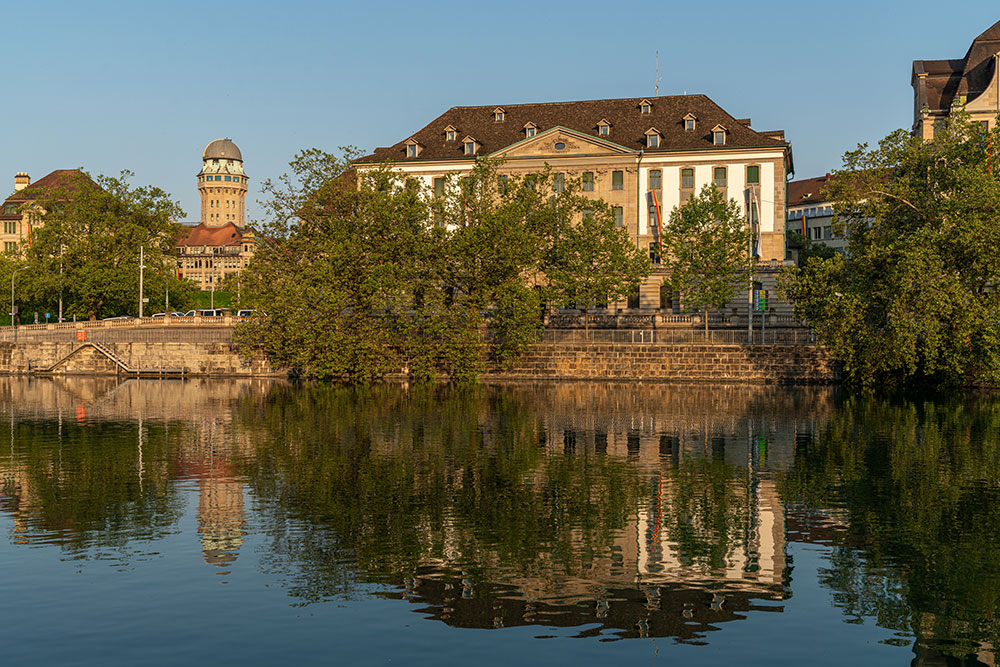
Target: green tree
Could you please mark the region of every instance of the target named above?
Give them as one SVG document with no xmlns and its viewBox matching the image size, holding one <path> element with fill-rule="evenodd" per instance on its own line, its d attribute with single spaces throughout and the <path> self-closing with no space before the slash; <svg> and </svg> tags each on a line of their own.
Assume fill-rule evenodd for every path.
<svg viewBox="0 0 1000 667">
<path fill-rule="evenodd" d="M 669 284 L 692 309 L 704 311 L 706 336 L 708 329 L 708 310 L 722 308 L 747 281 L 754 262 L 750 252 L 752 235 L 743 212 L 737 203 L 727 198 L 715 187 L 708 185 L 686 203 L 673 209 L 663 234 L 660 245 L 663 267 L 667 271 Z"/>
<path fill-rule="evenodd" d="M 83 172 L 64 188 L 40 192 L 38 198 L 26 206 L 38 211 L 42 222 L 33 232 L 30 245 L 23 248 L 25 265 L 29 267 L 33 278 L 19 292 L 27 307 L 54 311 L 61 294 L 64 305 L 64 317 L 96 318 L 121 314 L 137 315 L 139 298 L 139 256 L 142 247 L 146 266 L 144 292 L 152 304 L 163 303 L 165 290 L 169 289 L 172 306 L 180 308 L 188 306 L 193 298 L 194 286 L 176 278 L 174 247 L 183 228 L 174 221 L 184 214 L 167 192 L 153 186 L 133 187 L 128 184 L 129 172 L 123 171 L 120 177 L 97 176 L 96 181 Z"/>
<path fill-rule="evenodd" d="M 798 258 L 798 266 L 803 267 L 811 261 L 815 259 L 828 259 L 837 254 L 837 250 L 827 245 L 820 243 L 816 243 L 804 236 L 801 232 L 793 231 L 786 232 L 786 242 L 790 245 L 794 243 L 799 245 L 801 249 Z"/>
<path fill-rule="evenodd" d="M 604 202 L 584 199 L 575 203 L 582 209 L 579 221 L 562 229 L 543 266 L 549 285 L 549 294 L 559 303 L 574 303 L 583 309 L 585 324 L 589 308 L 599 305 L 621 300 L 649 275 L 650 263 L 648 256 L 639 251 L 624 228 L 616 227 L 612 208 Z"/>
<path fill-rule="evenodd" d="M 845 155 L 844 166 L 832 180 L 827 194 L 837 204 L 835 224 L 851 238 L 849 255 L 816 260 L 783 276 L 782 288 L 795 307 L 796 315 L 808 321 L 834 358 L 842 362 L 848 379 L 858 385 L 901 387 L 915 382 L 936 386 L 960 384 L 971 380 L 997 382 L 1000 378 L 1000 292 L 1000 263 L 996 259 L 996 248 L 1000 246 L 1000 186 L 991 149 L 1000 139 L 997 129 L 988 133 L 958 112 L 945 123 L 932 141 L 924 141 L 898 129 L 874 147 L 863 145 Z"/>
</svg>

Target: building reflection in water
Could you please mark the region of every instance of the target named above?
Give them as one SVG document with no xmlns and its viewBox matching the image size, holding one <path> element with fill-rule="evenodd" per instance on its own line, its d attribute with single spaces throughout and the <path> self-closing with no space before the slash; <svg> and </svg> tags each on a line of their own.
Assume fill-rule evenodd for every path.
<svg viewBox="0 0 1000 667">
<path fill-rule="evenodd" d="M 85 557 L 139 543 L 172 535 L 194 492 L 200 559 L 231 580 L 251 524 L 264 545 L 260 566 L 279 578 L 297 604 L 347 597 L 358 591 L 406 600 L 422 615 L 456 627 L 491 628 L 522 626 L 576 628 L 577 636 L 664 637 L 697 644 L 753 612 L 782 613 L 791 593 L 790 543 L 822 544 L 821 586 L 850 623 L 872 620 L 896 633 L 891 641 L 913 646 L 915 665 L 994 665 L 998 626 L 989 607 L 1000 549 L 1000 495 L 993 494 L 1000 475 L 1000 410 L 972 405 L 912 406 L 872 400 L 840 401 L 832 390 L 615 384 L 560 384 L 463 389 L 295 387 L 248 381 L 223 383 L 0 379 L 0 411 L 10 424 L 9 453 L 0 454 L 0 511 L 11 518 L 14 544 L 54 544 Z"/>
<path fill-rule="evenodd" d="M 197 521 L 204 562 L 220 568 L 218 575 L 228 574 L 240 551 L 245 533 L 244 485 L 234 467 L 234 458 L 248 454 L 249 440 L 238 436 L 232 429 L 231 412 L 233 401 L 260 383 L 253 381 L 218 382 L 172 381 L 167 383 L 106 378 L 36 380 L 0 378 L 0 411 L 7 413 L 10 435 L 10 456 L 0 462 L 0 507 L 13 518 L 13 541 L 18 544 L 44 543 L 59 544 L 69 548 L 86 549 L 92 542 L 87 523 L 66 515 L 65 508 L 56 507 L 53 491 L 74 485 L 69 476 L 81 471 L 71 463 L 81 453 L 73 448 L 88 442 L 88 429 L 110 428 L 95 439 L 108 448 L 109 478 L 93 478 L 94 485 L 122 484 L 126 475 L 134 475 L 134 483 L 123 483 L 131 490 L 110 499 L 116 505 L 103 508 L 110 513 L 163 495 L 163 484 L 148 486 L 149 478 L 170 484 L 180 479 L 196 482 L 198 491 Z M 26 444 L 17 426 L 40 426 L 44 432 L 29 445 L 38 445 L 29 453 L 17 453 Z M 134 441 L 134 449 L 120 447 L 125 439 Z M 105 521 L 96 521 L 95 529 L 104 528 Z"/>
</svg>

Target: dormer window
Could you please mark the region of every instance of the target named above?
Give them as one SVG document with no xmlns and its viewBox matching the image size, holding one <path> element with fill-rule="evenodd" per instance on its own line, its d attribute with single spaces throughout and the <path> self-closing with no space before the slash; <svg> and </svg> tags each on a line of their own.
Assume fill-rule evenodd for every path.
<svg viewBox="0 0 1000 667">
<path fill-rule="evenodd" d="M 533 123 L 529 122 L 523 127 L 525 134 L 526 138 L 531 138 L 535 136 L 537 132 L 537 126 Z"/>
<path fill-rule="evenodd" d="M 471 156 L 476 155 L 479 147 L 478 143 L 472 136 L 468 136 L 463 139 L 463 151 L 466 156 Z"/>
<path fill-rule="evenodd" d="M 650 114 L 652 110 L 652 105 L 650 101 L 645 99 L 640 102 L 640 110 L 642 114 Z"/>
<path fill-rule="evenodd" d="M 405 142 L 406 152 L 406 158 L 416 158 L 420 153 L 422 148 L 419 143 L 412 139 Z"/>
<path fill-rule="evenodd" d="M 683 122 L 685 131 L 694 131 L 696 128 L 697 117 L 690 113 L 683 117 Z"/>
<path fill-rule="evenodd" d="M 444 129 L 445 135 L 445 140 L 449 142 L 456 140 L 457 136 L 457 129 L 450 125 Z"/>
<path fill-rule="evenodd" d="M 724 126 L 720 125 L 716 125 L 712 131 L 713 140 L 713 144 L 718 146 L 725 145 L 726 141 L 727 130 Z"/>
<path fill-rule="evenodd" d="M 659 131 L 654 128 L 651 128 L 645 132 L 646 142 L 646 148 L 659 148 L 661 137 Z"/>
<path fill-rule="evenodd" d="M 494 117 L 494 122 L 502 122 L 504 119 L 505 113 L 503 108 L 498 107 L 493 111 Z"/>
<path fill-rule="evenodd" d="M 610 132 L 610 123 L 606 119 L 602 119 L 602 120 L 598 122 L 597 127 L 599 136 L 609 136 Z"/>
</svg>

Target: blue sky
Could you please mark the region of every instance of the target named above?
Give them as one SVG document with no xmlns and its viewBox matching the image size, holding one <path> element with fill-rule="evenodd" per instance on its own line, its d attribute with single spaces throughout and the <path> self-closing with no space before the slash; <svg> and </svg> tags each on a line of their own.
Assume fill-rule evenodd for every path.
<svg viewBox="0 0 1000 667">
<path fill-rule="evenodd" d="M 280 175 L 297 150 L 313 146 L 332 151 L 345 144 L 370 149 L 402 140 L 451 106 L 644 96 L 654 93 L 655 52 L 660 54 L 660 94 L 705 93 L 736 117 L 751 117 L 756 130 L 784 129 L 793 146 L 798 179 L 819 175 L 839 166 L 843 151 L 912 123 L 911 60 L 962 57 L 974 37 L 1000 19 L 997 0 L 965 0 L 953 3 L 844 0 L 838 3 L 772 2 L 546 2 L 350 2 L 225 0 L 130 2 L 49 0 L 45 3 L 5 3 L 0 58 L 6 81 L 0 137 L 0 190 L 11 191 L 15 171 L 28 171 L 34 180 L 54 169 L 82 166 L 93 173 L 135 172 L 134 183 L 159 185 L 180 201 L 191 221 L 200 215 L 195 179 L 204 145 L 216 137 L 230 136 L 240 147 L 252 182 L 247 214 L 257 216 L 260 181 Z"/>
</svg>

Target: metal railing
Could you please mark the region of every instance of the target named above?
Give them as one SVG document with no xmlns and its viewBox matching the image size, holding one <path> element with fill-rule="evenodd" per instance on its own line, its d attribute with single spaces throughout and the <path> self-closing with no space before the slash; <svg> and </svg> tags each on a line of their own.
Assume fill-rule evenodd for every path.
<svg viewBox="0 0 1000 667">
<path fill-rule="evenodd" d="M 591 328 L 600 329 L 620 329 L 674 327 L 681 328 L 703 326 L 703 315 L 699 314 L 648 313 L 627 311 L 619 314 L 596 312 L 585 316 L 581 313 L 569 312 L 562 312 L 549 315 L 546 321 L 549 327 L 559 329 Z M 708 317 L 709 326 L 717 328 L 747 328 L 747 318 L 745 314 L 728 314 L 710 313 Z M 766 327 L 802 328 L 804 323 L 790 315 L 769 313 L 765 315 Z M 759 328 L 760 314 L 754 312 L 754 325 Z"/>
<path fill-rule="evenodd" d="M 544 331 L 540 342 L 565 344 L 582 343 L 634 344 L 702 344 L 815 346 L 816 340 L 813 331 L 806 328 L 766 329 L 763 333 L 759 329 L 749 332 L 744 329 L 711 329 L 706 333 L 703 329 L 693 328 L 682 329 L 674 328 L 664 329 L 548 329 Z"/>
</svg>

